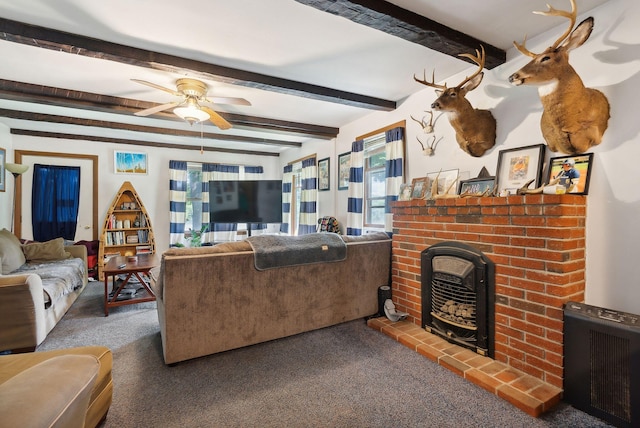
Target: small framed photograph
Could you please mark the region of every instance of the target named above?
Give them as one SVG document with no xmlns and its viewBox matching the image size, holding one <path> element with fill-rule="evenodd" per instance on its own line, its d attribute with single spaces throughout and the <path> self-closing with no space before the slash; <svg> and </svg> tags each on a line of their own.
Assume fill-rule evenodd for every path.
<svg viewBox="0 0 640 428">
<path fill-rule="evenodd" d="M 148 174 L 148 158 L 146 153 L 117 151 L 114 151 L 114 169 L 116 174 Z"/>
<path fill-rule="evenodd" d="M 478 196 L 491 193 L 495 185 L 495 177 L 484 177 L 482 178 L 476 178 L 465 180 L 460 180 L 458 191 L 458 195 L 471 195 Z"/>
<path fill-rule="evenodd" d="M 400 191 L 398 196 L 398 200 L 402 201 L 406 201 L 411 200 L 412 192 L 412 184 L 408 183 L 404 183 L 400 185 Z"/>
<path fill-rule="evenodd" d="M 567 193 L 587 195 L 589 187 L 591 166 L 593 158 L 593 152 L 579 155 L 556 157 L 550 159 L 548 171 L 549 174 L 546 183 L 551 184 L 562 184 L 566 189 Z"/>
<path fill-rule="evenodd" d="M 318 161 L 318 191 L 326 191 L 330 190 L 330 158 L 325 158 Z"/>
<path fill-rule="evenodd" d="M 338 190 L 344 190 L 348 189 L 350 170 L 350 158 L 351 152 L 346 152 L 338 156 Z"/>
<path fill-rule="evenodd" d="M 414 178 L 412 182 L 411 191 L 411 199 L 425 199 L 427 189 L 428 181 L 427 177 L 422 177 L 420 178 Z"/>
<path fill-rule="evenodd" d="M 496 173 L 497 189 L 497 194 L 503 196 L 516 194 L 517 190 L 525 185 L 528 181 L 533 181 L 529 188 L 535 188 L 541 186 L 541 178 L 543 162 L 544 162 L 545 144 L 540 144 L 512 149 L 500 150 L 499 155 Z"/>
<path fill-rule="evenodd" d="M 6 150 L 2 148 L 0 148 L 0 192 L 5 192 L 6 188 L 6 182 L 5 175 L 6 177 L 5 166 L 6 154 Z"/>
<path fill-rule="evenodd" d="M 431 185 L 427 192 L 428 192 L 427 198 L 433 197 L 431 187 L 433 186 L 433 182 L 437 179 L 437 194 L 442 195 L 448 192 L 450 194 L 455 194 L 458 186 L 456 184 L 458 180 L 459 176 L 459 170 L 457 169 L 448 170 L 428 173 L 427 176 Z"/>
</svg>

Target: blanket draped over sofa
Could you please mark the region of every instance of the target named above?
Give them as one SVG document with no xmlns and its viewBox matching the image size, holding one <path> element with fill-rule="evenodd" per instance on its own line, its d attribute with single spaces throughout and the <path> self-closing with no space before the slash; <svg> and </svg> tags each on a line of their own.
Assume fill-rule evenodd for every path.
<svg viewBox="0 0 640 428">
<path fill-rule="evenodd" d="M 155 295 L 165 364 L 170 364 L 317 329 L 376 314 L 378 310 L 378 287 L 389 284 L 391 259 L 391 240 L 384 232 L 357 237 L 333 235 L 346 243 L 346 258 L 329 263 L 298 264 L 262 270 L 256 269 L 253 249 L 246 240 L 207 247 L 169 249 L 163 253 L 159 270 L 154 272 L 156 279 L 152 284 Z M 296 241 L 295 237 L 280 236 L 285 241 Z"/>
<path fill-rule="evenodd" d="M 347 247 L 341 236 L 334 233 L 324 232 L 297 236 L 263 235 L 248 238 L 247 240 L 253 249 L 256 269 L 263 270 L 281 267 L 315 263 L 325 263 L 345 260 L 347 256 Z"/>
</svg>

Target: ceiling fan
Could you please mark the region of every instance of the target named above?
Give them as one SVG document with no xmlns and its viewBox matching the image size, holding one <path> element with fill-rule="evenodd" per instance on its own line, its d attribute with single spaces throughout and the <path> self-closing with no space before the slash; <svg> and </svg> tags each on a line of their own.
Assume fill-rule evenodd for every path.
<svg viewBox="0 0 640 428">
<path fill-rule="evenodd" d="M 213 104 L 227 104 L 251 106 L 250 102 L 243 98 L 221 97 L 213 97 L 207 98 L 207 92 L 208 88 L 206 84 L 198 80 L 189 78 L 181 78 L 176 81 L 176 90 L 170 89 L 147 81 L 136 79 L 132 79 L 132 81 L 161 90 L 182 98 L 181 100 L 160 105 L 136 112 L 135 115 L 140 116 L 147 116 L 162 111 L 173 108 L 173 113 L 191 124 L 207 120 L 211 120 L 217 127 L 223 130 L 232 128 L 231 124 L 211 108 L 202 104 L 206 103 Z"/>
</svg>

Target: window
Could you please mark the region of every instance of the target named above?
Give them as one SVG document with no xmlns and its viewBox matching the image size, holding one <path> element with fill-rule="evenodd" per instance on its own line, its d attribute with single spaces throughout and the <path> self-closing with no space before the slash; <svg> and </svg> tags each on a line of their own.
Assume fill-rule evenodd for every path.
<svg viewBox="0 0 640 428">
<path fill-rule="evenodd" d="M 386 180 L 385 162 L 386 158 L 385 149 L 385 134 L 381 133 L 371 137 L 364 142 L 364 205 L 363 210 L 365 227 L 384 227 L 385 223 Z"/>
</svg>

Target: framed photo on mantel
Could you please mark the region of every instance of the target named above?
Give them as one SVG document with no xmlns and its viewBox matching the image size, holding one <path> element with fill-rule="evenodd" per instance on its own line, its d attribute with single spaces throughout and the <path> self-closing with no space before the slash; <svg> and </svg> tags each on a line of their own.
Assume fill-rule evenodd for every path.
<svg viewBox="0 0 640 428">
<path fill-rule="evenodd" d="M 499 155 L 496 173 L 497 189 L 497 195 L 502 196 L 513 195 L 529 181 L 534 181 L 528 187 L 532 189 L 541 186 L 541 176 L 546 145 L 543 144 L 529 146 L 511 149 L 500 150 Z"/>
</svg>

